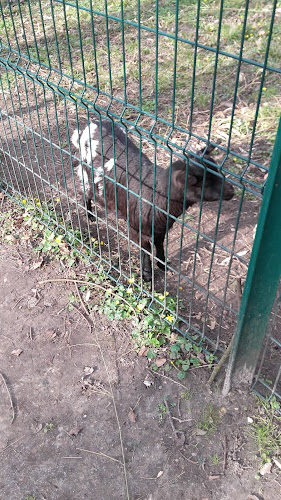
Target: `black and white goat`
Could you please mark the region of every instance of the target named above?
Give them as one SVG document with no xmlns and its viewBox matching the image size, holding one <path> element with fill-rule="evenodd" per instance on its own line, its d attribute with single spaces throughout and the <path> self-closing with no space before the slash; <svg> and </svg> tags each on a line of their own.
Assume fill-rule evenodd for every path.
<svg viewBox="0 0 281 500">
<path fill-rule="evenodd" d="M 141 247 L 151 253 L 152 226 L 154 225 L 154 243 L 156 248 L 157 266 L 165 270 L 165 257 L 163 244 L 166 234 L 168 218 L 168 230 L 172 227 L 174 222 L 186 209 L 202 199 L 209 201 L 215 201 L 221 199 L 230 200 L 234 194 L 233 186 L 219 173 L 217 168 L 206 163 L 206 160 L 215 163 L 207 152 L 202 159 L 202 166 L 195 165 L 182 159 L 178 159 L 172 164 L 171 171 L 169 205 L 168 201 L 170 169 L 156 166 L 155 172 L 153 164 L 146 155 L 142 153 L 140 158 L 140 150 L 126 134 L 123 128 L 106 119 L 101 119 L 101 128 L 99 120 L 93 121 L 80 133 L 76 129 L 72 136 L 72 142 L 80 152 L 81 159 L 84 164 L 80 163 L 75 167 L 80 181 L 79 185 L 82 192 L 86 196 L 89 219 L 94 220 L 91 210 L 91 204 L 94 188 L 96 201 L 103 207 L 106 199 L 107 209 L 112 210 L 117 206 L 119 216 L 125 218 L 129 217 L 130 238 L 139 243 L 139 231 L 141 235 Z M 144 280 L 150 281 L 152 277 L 151 261 L 148 253 L 143 252 L 142 263 L 142 272 Z M 129 195 L 126 188 L 130 190 Z M 127 200 L 129 205 L 127 210 Z M 188 176 L 186 181 L 187 169 Z"/>
</svg>

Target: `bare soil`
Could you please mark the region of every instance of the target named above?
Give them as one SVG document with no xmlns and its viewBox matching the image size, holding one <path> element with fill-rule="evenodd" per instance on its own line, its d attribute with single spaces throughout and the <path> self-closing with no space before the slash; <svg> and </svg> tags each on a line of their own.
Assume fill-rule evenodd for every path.
<svg viewBox="0 0 281 500">
<path fill-rule="evenodd" d="M 182 383 L 164 375 L 164 371 L 150 375 L 146 359 L 136 354 L 130 340 L 130 323 L 109 321 L 95 312 L 91 317 L 92 325 L 79 304 L 78 309 L 68 310 L 69 294 L 76 288 L 68 283 L 39 283 L 44 280 L 73 276 L 73 271 L 65 272 L 56 261 L 36 269 L 37 258 L 28 242 L 19 243 L 15 246 L 3 244 L 0 248 L 0 364 L 1 368 L 0 393 L 0 500 L 80 500 L 84 498 L 94 500 L 171 500 L 243 500 L 258 499 L 271 500 L 281 498 L 280 474 L 276 468 L 268 475 L 258 480 L 254 478 L 259 466 L 255 445 L 250 436 L 247 418 L 255 413 L 255 397 L 243 391 L 232 392 L 225 399 L 216 385 L 209 389 L 206 384 L 209 374 L 206 368 L 192 369 Z M 212 431 L 205 433 L 198 427 L 209 404 L 213 404 L 217 414 Z M 85 272 L 84 265 L 76 269 L 77 274 Z M 165 409 L 165 398 L 171 415 L 171 420 Z M 176 435 L 172 426 L 182 433 Z M 11 400 L 15 414 L 13 422 Z"/>
</svg>

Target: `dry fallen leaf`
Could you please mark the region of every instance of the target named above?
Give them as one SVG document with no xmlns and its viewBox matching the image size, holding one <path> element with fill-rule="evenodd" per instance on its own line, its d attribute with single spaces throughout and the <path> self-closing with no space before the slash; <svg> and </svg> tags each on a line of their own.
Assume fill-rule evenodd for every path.
<svg viewBox="0 0 281 500">
<path fill-rule="evenodd" d="M 133 410 L 131 408 L 128 414 L 128 417 L 131 422 L 134 423 L 136 422 L 136 416 Z"/>
<path fill-rule="evenodd" d="M 17 349 L 15 350 L 14 350 L 10 353 L 15 356 L 20 356 L 20 354 L 24 351 L 21 349 Z"/>
<path fill-rule="evenodd" d="M 166 362 L 167 361 L 166 358 L 159 358 L 155 360 L 155 363 L 157 367 L 159 367 L 163 366 Z"/>
<path fill-rule="evenodd" d="M 60 252 L 68 255 L 70 252 L 69 248 L 68 247 L 67 243 L 63 242 L 62 241 L 60 248 Z"/>
<path fill-rule="evenodd" d="M 85 375 L 89 375 L 93 373 L 94 372 L 94 368 L 93 367 L 85 366 L 83 372 L 84 370 Z"/>
<path fill-rule="evenodd" d="M 70 436 L 74 436 L 76 437 L 79 433 L 80 432 L 82 431 L 82 427 L 76 426 L 70 430 L 69 433 Z"/>
<path fill-rule="evenodd" d="M 33 427 L 34 432 L 37 433 L 41 431 L 43 427 L 42 423 L 36 423 Z"/>
<path fill-rule="evenodd" d="M 144 346 L 143 345 L 138 353 L 138 355 L 139 357 L 144 356 L 147 354 L 147 348 Z"/>
<path fill-rule="evenodd" d="M 214 330 L 216 325 L 216 320 L 212 318 L 212 320 L 210 317 L 209 324 L 207 326 L 212 330 Z"/>
<path fill-rule="evenodd" d="M 29 298 L 27 304 L 29 309 L 36 307 L 37 303 L 38 303 L 38 299 L 34 296 L 34 297 Z"/>
<path fill-rule="evenodd" d="M 55 330 L 51 329 L 46 331 L 46 336 L 51 339 L 54 339 L 56 337 L 56 333 Z"/>
<path fill-rule="evenodd" d="M 149 373 L 146 377 L 144 381 L 143 380 L 143 384 L 147 387 L 149 387 L 154 384 L 154 377 L 153 375 Z"/>
<path fill-rule="evenodd" d="M 281 469 L 281 462 L 279 460 L 275 459 L 274 458 L 274 462 L 276 466 L 280 469 Z"/>
<path fill-rule="evenodd" d="M 226 257 L 228 258 L 225 258 L 222 262 L 218 263 L 219 265 L 224 266 L 229 264 L 231 257 Z"/>
<path fill-rule="evenodd" d="M 43 259 L 40 260 L 35 262 L 34 262 L 32 266 L 31 265 L 31 269 L 35 270 L 41 267 L 43 263 Z"/>
<path fill-rule="evenodd" d="M 5 241 L 11 241 L 9 242 L 16 243 L 17 241 L 17 239 L 12 235 L 6 235 L 5 239 L 7 240 Z"/>
<path fill-rule="evenodd" d="M 200 429 L 196 429 L 195 434 L 195 435 L 199 436 L 203 436 L 206 435 L 207 431 Z"/>
<path fill-rule="evenodd" d="M 161 477 L 163 475 L 163 471 L 161 470 L 160 470 L 157 475 L 157 478 Z"/>
</svg>

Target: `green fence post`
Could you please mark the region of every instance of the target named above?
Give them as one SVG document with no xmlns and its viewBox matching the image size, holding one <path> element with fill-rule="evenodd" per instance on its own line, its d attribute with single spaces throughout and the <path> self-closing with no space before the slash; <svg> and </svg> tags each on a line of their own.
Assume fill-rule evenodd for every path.
<svg viewBox="0 0 281 500">
<path fill-rule="evenodd" d="M 224 395 L 229 392 L 231 383 L 238 384 L 242 382 L 249 384 L 251 383 L 266 331 L 267 325 L 275 298 L 281 273 L 281 118 L 280 120 L 262 204 L 254 243 L 237 323 L 223 390 Z"/>
</svg>

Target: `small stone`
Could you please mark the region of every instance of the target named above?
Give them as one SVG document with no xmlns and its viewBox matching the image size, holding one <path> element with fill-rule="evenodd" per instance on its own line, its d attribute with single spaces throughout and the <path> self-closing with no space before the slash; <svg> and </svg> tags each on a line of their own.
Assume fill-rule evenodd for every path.
<svg viewBox="0 0 281 500">
<path fill-rule="evenodd" d="M 264 464 L 260 470 L 260 472 L 259 470 L 261 476 L 263 476 L 271 472 L 272 464 L 271 462 L 268 462 Z"/>
</svg>

